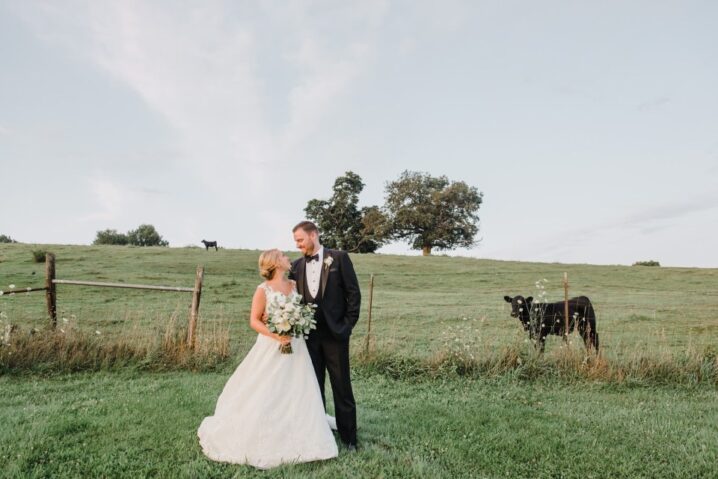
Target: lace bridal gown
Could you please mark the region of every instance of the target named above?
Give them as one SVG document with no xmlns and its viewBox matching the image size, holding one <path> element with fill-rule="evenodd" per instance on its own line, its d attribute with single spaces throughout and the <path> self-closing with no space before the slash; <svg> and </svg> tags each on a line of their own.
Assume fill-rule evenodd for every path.
<svg viewBox="0 0 718 479">
<path fill-rule="evenodd" d="M 218 399 L 214 415 L 203 419 L 197 433 L 205 456 L 217 461 L 250 465 L 263 469 L 275 467 L 282 464 L 306 462 L 329 459 L 338 456 L 338 449 L 325 412 L 319 388 L 304 338 L 292 338 L 293 354 L 281 354 L 278 341 L 260 334 L 250 351 L 229 379 Z M 263 284 L 268 304 L 271 295 L 284 294 Z"/>
</svg>

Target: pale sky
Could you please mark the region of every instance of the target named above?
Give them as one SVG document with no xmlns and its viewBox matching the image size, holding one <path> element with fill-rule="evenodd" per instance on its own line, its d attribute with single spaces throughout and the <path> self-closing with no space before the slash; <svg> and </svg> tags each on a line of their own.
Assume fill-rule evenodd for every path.
<svg viewBox="0 0 718 479">
<path fill-rule="evenodd" d="M 0 185 L 3 193 L 0 232 L 22 242 L 90 244 L 99 229 L 126 231 L 151 222 L 172 246 L 196 245 L 204 238 L 232 248 L 293 248 L 291 230 L 311 198 L 328 198 L 335 178 L 350 169 L 367 183 L 359 206 L 382 204 L 385 184 L 407 169 L 462 180 L 484 192 L 478 246 L 450 253 L 483 258 L 574 263 L 625 264 L 651 259 L 667 266 L 718 267 L 718 74 L 718 3 L 710 1 L 326 1 L 56 1 L 0 0 Z M 417 254 L 400 242 L 384 247 L 380 252 Z"/>
</svg>

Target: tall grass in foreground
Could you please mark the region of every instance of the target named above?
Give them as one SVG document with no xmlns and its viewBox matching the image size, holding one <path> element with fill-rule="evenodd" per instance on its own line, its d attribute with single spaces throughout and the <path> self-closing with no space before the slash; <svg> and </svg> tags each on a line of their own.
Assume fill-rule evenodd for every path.
<svg viewBox="0 0 718 479">
<path fill-rule="evenodd" d="M 388 349 L 377 350 L 367 354 L 359 353 L 355 362 L 360 368 L 383 374 L 395 379 L 420 378 L 440 379 L 448 377 L 491 378 L 509 377 L 522 380 L 558 380 L 564 382 L 574 382 L 591 381 L 603 383 L 668 384 L 695 385 L 704 384 L 718 386 L 718 359 L 714 353 L 709 351 L 701 352 L 693 350 L 665 355 L 651 355 L 637 351 L 633 354 L 620 357 L 610 357 L 587 354 L 577 349 L 560 348 L 543 355 L 516 343 L 482 355 L 470 354 L 464 351 L 443 350 L 426 359 L 405 357 L 394 353 Z"/>
<path fill-rule="evenodd" d="M 162 327 L 150 332 L 129 320 L 124 336 L 103 336 L 98 330 L 93 333 L 74 328 L 71 322 L 55 329 L 34 330 L 7 335 L 0 344 L 0 374 L 17 373 L 43 373 L 112 370 L 129 367 L 153 371 L 188 370 L 197 371 L 211 371 L 224 364 L 230 355 L 229 332 L 227 326 L 215 323 L 198 338 L 193 350 L 186 343 L 187 329 L 177 324 L 177 314 L 173 313 Z"/>
<path fill-rule="evenodd" d="M 509 377 L 522 380 L 557 380 L 565 382 L 593 381 L 607 383 L 718 385 L 718 349 L 710 347 L 696 348 L 690 346 L 680 353 L 668 348 L 651 352 L 634 346 L 633 350 L 615 349 L 596 355 L 568 342 L 541 355 L 530 342 L 518 341 L 500 345 L 480 341 L 480 327 L 463 329 L 448 330 L 442 346 L 430 355 L 413 357 L 400 353 L 389 344 L 374 345 L 367 350 L 363 348 L 353 351 L 353 366 L 357 372 L 377 373 L 396 379 L 424 378 L 435 379 L 450 377 L 490 378 Z M 109 337 L 77 330 L 66 324 L 63 329 L 38 331 L 10 335 L 9 341 L 0 345 L 0 374 L 45 373 L 110 370 L 129 367 L 152 371 L 188 370 L 193 371 L 210 371 L 234 368 L 249 346 L 253 336 L 230 347 L 228 324 L 213 322 L 200 334 L 194 351 L 186 346 L 186 330 L 177 324 L 177 314 L 172 314 L 163 329 L 157 328 L 152 335 L 140 328 L 128 327 L 126 335 Z"/>
</svg>

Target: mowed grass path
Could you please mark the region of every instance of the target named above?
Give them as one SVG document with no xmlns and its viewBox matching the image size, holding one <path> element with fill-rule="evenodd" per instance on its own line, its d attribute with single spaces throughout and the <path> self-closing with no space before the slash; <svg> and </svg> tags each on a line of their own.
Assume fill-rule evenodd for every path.
<svg viewBox="0 0 718 479">
<path fill-rule="evenodd" d="M 178 372 L 169 374 L 127 373 L 78 374 L 55 377 L 0 377 L 0 476 L 21 478 L 46 477 L 267 477 L 367 478 L 388 477 L 457 477 L 710 478 L 718 476 L 718 396 L 714 388 L 696 388 L 604 386 L 498 380 L 395 381 L 380 375 L 355 375 L 361 449 L 355 456 L 342 451 L 338 459 L 321 463 L 287 466 L 264 472 L 244 466 L 217 464 L 204 458 L 196 440 L 196 429 L 204 416 L 212 413 L 217 397 L 227 378 L 227 374 Z"/>
<path fill-rule="evenodd" d="M 509 317 L 509 307 L 502 296 L 520 294 L 538 296 L 535 282 L 545 278 L 549 301 L 563 300 L 562 273 L 568 272 L 572 295 L 588 295 L 596 308 L 602 346 L 609 357 L 644 352 L 681 352 L 689 348 L 702 349 L 718 343 L 718 269 L 575 265 L 511 262 L 438 256 L 416 257 L 381 255 L 352 255 L 364 294 L 362 315 L 354 333 L 354 350 L 363 345 L 367 326 L 368 284 L 370 274 L 376 275 L 372 331 L 377 345 L 407 356 L 430 356 L 457 336 L 470 336 L 485 349 L 524 340 L 518 321 Z M 0 246 L 0 291 L 12 283 L 19 287 L 43 285 L 44 265 L 32 262 L 31 250 L 44 249 L 57 253 L 57 278 L 182 286 L 193 286 L 196 265 L 204 265 L 206 273 L 201 307 L 200 336 L 217 328 L 228 328 L 233 349 L 241 353 L 251 346 L 255 334 L 246 326 L 251 296 L 261 279 L 257 273 L 258 251 L 220 249 L 219 253 L 198 248 L 152 248 L 10 244 Z M 62 325 L 105 335 L 152 334 L 162 330 L 173 313 L 181 325 L 186 322 L 191 295 L 58 285 L 58 305 Z M 11 322 L 27 328 L 46 326 L 44 298 L 41 292 L 0 298 L 0 311 L 4 311 Z M 551 337 L 547 350 L 557 347 L 561 340 Z"/>
</svg>

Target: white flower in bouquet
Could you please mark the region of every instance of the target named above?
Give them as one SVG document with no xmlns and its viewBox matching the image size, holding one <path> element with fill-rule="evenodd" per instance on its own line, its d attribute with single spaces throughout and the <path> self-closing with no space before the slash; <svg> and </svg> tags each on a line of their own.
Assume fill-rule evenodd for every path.
<svg viewBox="0 0 718 479">
<path fill-rule="evenodd" d="M 278 333 L 286 333 L 290 331 L 292 326 L 291 325 L 288 319 L 284 317 L 282 317 L 279 322 L 275 323 L 276 327 Z"/>
</svg>

